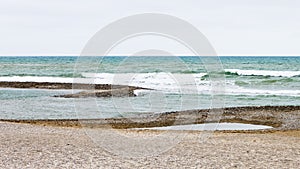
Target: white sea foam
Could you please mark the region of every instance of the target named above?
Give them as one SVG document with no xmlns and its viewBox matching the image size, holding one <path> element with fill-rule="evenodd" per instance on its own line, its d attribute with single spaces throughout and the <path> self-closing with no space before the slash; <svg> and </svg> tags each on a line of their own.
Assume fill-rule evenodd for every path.
<svg viewBox="0 0 300 169">
<path fill-rule="evenodd" d="M 53 77 L 49 77 L 31 76 L 16 76 L 8 77 L 4 76 L 6 77 L 0 77 L 0 81 L 3 82 L 42 82 L 59 83 L 71 83 L 76 82 L 81 83 L 85 83 L 89 84 L 90 83 L 94 83 L 93 79 L 83 78 L 71 78 Z"/>
<path fill-rule="evenodd" d="M 201 81 L 201 77 L 205 76 L 207 73 L 189 74 L 175 74 L 162 72 L 160 73 L 133 73 L 119 74 L 99 73 L 93 74 L 95 73 L 83 73 L 82 76 L 89 78 L 94 78 L 96 82 L 100 83 L 119 84 L 149 88 L 157 90 L 161 90 L 166 92 L 179 93 L 196 92 L 199 85 L 206 86 L 207 90 L 209 89 L 209 81 Z M 202 91 L 204 90 L 202 87 Z"/>
<path fill-rule="evenodd" d="M 212 94 L 212 86 L 210 81 L 200 79 L 207 74 L 206 73 L 192 74 L 178 74 L 164 73 L 140 73 L 136 74 L 132 73 L 124 74 L 110 74 L 106 73 L 92 74 L 86 74 L 83 76 L 89 77 L 93 77 L 96 79 L 95 81 L 103 83 L 108 82 L 112 84 L 121 84 L 149 88 L 165 92 L 165 93 L 186 94 L 196 94 L 194 93 L 203 94 Z M 224 94 L 235 95 L 277 95 L 296 96 L 300 96 L 300 90 L 290 90 L 256 89 L 246 88 L 235 85 L 233 81 L 226 81 L 225 91 Z M 135 92 L 138 95 L 143 95 L 153 91 L 145 90 L 139 90 Z"/>
<path fill-rule="evenodd" d="M 226 72 L 235 73 L 239 74 L 237 75 L 252 76 L 266 76 L 283 77 L 289 77 L 300 76 L 300 71 L 280 71 L 264 70 L 249 70 L 233 69 L 225 69 Z"/>
<path fill-rule="evenodd" d="M 132 73 L 122 74 L 100 73 L 86 73 L 82 75 L 87 78 L 73 78 L 51 77 L 20 76 L 6 77 L 0 77 L 0 81 L 17 82 L 45 82 L 68 83 L 74 83 L 97 84 L 115 84 L 135 86 L 153 89 L 166 93 L 183 94 L 212 94 L 212 85 L 210 81 L 206 80 L 201 80 L 201 77 L 205 76 L 205 73 L 193 74 L 182 74 L 160 73 L 140 73 L 136 74 Z M 227 81 L 225 88 L 225 94 L 232 95 L 277 95 L 296 96 L 300 96 L 300 90 L 257 89 L 246 88 L 235 85 L 233 81 Z M 145 90 L 139 90 L 135 92 L 138 95 L 143 95 L 153 91 Z"/>
<path fill-rule="evenodd" d="M 300 96 L 300 90 L 283 90 L 261 89 L 246 88 L 237 86 L 235 85 L 227 85 L 226 88 L 226 92 L 224 93 L 231 95 L 270 95 L 287 96 Z"/>
<path fill-rule="evenodd" d="M 45 82 L 62 83 L 71 83 L 73 82 L 73 78 L 69 78 L 53 77 L 47 77 L 31 76 L 16 76 L 8 77 L 4 76 L 6 77 L 0 77 L 0 81 L 11 82 Z"/>
</svg>

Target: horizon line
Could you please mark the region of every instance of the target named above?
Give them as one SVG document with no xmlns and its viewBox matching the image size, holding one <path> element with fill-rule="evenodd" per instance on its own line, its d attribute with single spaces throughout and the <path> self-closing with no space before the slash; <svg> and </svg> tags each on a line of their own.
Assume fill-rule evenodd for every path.
<svg viewBox="0 0 300 169">
<path fill-rule="evenodd" d="M 168 55 L 163 55 L 151 56 L 143 55 L 139 56 L 123 55 L 93 55 L 89 56 L 83 56 L 86 57 L 122 57 L 199 57 L 196 55 L 172 55 L 174 56 Z M 300 55 L 300 54 L 298 55 L 222 55 L 210 56 L 213 57 L 299 57 Z M 0 57 L 79 57 L 82 55 L 0 55 Z M 206 57 L 204 56 L 199 56 L 202 57 Z"/>
</svg>

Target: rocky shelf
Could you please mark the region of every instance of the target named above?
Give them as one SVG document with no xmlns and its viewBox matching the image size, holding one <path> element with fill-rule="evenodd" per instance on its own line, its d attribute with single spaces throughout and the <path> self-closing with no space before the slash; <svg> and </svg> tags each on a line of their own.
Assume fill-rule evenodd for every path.
<svg viewBox="0 0 300 169">
<path fill-rule="evenodd" d="M 56 97 L 73 98 L 92 97 L 131 97 L 135 96 L 134 91 L 134 90 L 141 89 L 147 89 L 145 88 L 130 86 L 121 85 L 101 84 L 90 84 L 68 83 L 64 83 L 42 82 L 0 82 L 0 87 L 5 88 L 21 88 L 26 89 L 24 88 L 33 89 L 66 89 L 83 90 L 83 91 L 76 93 L 72 94 L 58 95 L 53 96 Z"/>
</svg>

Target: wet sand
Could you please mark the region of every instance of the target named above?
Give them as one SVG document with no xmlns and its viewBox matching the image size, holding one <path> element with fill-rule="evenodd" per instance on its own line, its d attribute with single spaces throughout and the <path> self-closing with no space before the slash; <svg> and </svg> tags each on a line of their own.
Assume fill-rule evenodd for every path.
<svg viewBox="0 0 300 169">
<path fill-rule="evenodd" d="M 157 127 L 173 125 L 196 124 L 215 122 L 228 122 L 254 124 L 271 126 L 274 128 L 260 131 L 234 131 L 237 132 L 268 132 L 275 131 L 296 130 L 300 129 L 300 106 L 259 106 L 257 107 L 240 107 L 226 108 L 222 110 L 210 110 L 206 109 L 171 112 L 156 114 L 151 113 L 145 114 L 140 117 L 120 118 L 94 119 L 80 119 L 82 120 L 75 119 L 33 120 L 11 120 L 3 119 L 0 121 L 5 121 L 19 123 L 25 123 L 51 126 L 74 127 L 106 128 L 110 127 L 118 129 L 137 128 L 152 127 Z M 218 116 L 214 116 L 214 113 L 218 113 Z"/>
</svg>

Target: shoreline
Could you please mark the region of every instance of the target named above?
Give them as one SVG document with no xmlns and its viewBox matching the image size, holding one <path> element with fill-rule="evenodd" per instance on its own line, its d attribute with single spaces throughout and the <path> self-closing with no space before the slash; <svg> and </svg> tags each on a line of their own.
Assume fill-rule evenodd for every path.
<svg viewBox="0 0 300 169">
<path fill-rule="evenodd" d="M 265 132 L 273 131 L 300 130 L 300 106 L 291 106 L 259 106 L 237 107 L 229 107 L 222 109 L 201 109 L 178 111 L 159 113 L 151 112 L 127 118 L 126 117 L 99 119 L 31 119 L 0 119 L 0 121 L 19 123 L 37 124 L 47 126 L 73 127 L 110 128 L 120 129 L 137 128 L 160 127 L 174 125 L 197 124 L 221 122 L 234 123 L 240 123 L 262 125 L 272 126 L 272 129 L 266 129 Z M 58 89 L 82 89 L 82 92 L 62 95 L 55 95 L 51 97 L 75 98 L 88 97 L 125 97 L 123 96 L 135 97 L 134 90 L 140 89 L 153 90 L 140 87 L 122 85 L 102 84 L 67 83 L 51 82 L 12 82 L 2 81 L 0 84 L 0 88 L 45 89 L 53 90 Z"/>
<path fill-rule="evenodd" d="M 0 121 L 18 123 L 25 123 L 46 126 L 69 127 L 82 128 L 80 127 L 101 128 L 107 128 L 122 129 L 135 128 L 158 127 L 174 125 L 195 124 L 218 122 L 241 123 L 263 125 L 272 126 L 272 129 L 258 130 L 243 130 L 223 131 L 226 132 L 250 132 L 259 133 L 279 131 L 300 131 L 300 106 L 258 106 L 256 107 L 252 106 L 250 107 L 232 107 L 223 109 L 223 114 L 216 118 L 211 118 L 211 117 L 216 109 L 209 110 L 209 109 L 192 110 L 169 112 L 158 114 L 151 114 L 143 115 L 139 117 L 125 118 L 88 119 L 36 119 L 32 120 L 28 119 L 19 120 L 15 119 L 0 119 Z"/>
</svg>

